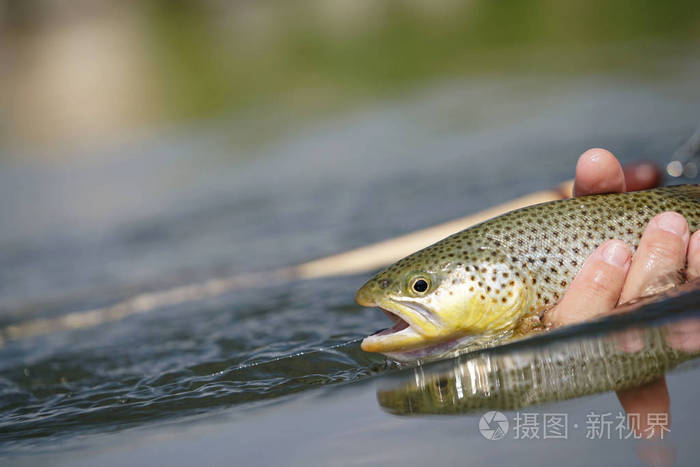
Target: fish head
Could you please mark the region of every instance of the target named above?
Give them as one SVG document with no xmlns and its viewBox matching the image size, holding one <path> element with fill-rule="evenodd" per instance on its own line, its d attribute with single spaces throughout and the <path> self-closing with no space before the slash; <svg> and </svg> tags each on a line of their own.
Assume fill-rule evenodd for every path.
<svg viewBox="0 0 700 467">
<path fill-rule="evenodd" d="M 363 285 L 356 294 L 356 300 L 360 305 L 380 308 L 395 322 L 394 326 L 365 338 L 361 346 L 364 351 L 382 353 L 398 361 L 408 361 L 422 359 L 441 354 L 466 340 L 488 335 L 493 335 L 515 328 L 519 319 L 526 311 L 529 298 L 526 282 L 505 258 L 484 248 L 470 255 L 470 261 L 432 253 L 424 250 L 401 260 L 378 274 Z"/>
</svg>

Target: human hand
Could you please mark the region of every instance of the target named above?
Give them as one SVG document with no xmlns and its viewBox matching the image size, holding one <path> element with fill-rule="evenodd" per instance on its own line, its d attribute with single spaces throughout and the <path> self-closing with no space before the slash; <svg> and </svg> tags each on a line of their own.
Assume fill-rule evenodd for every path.
<svg viewBox="0 0 700 467">
<path fill-rule="evenodd" d="M 629 246 L 619 240 L 611 240 L 599 246 L 586 261 L 560 302 L 545 315 L 545 321 L 554 326 L 567 325 L 589 320 L 612 311 L 614 307 L 638 297 L 660 291 L 665 287 L 677 285 L 682 278 L 681 272 L 687 266 L 686 272 L 689 280 L 700 276 L 700 230 L 691 236 L 686 220 L 678 213 L 666 212 L 658 215 L 650 221 L 641 239 L 636 252 L 632 255 Z M 602 149 L 591 149 L 581 155 L 577 164 L 574 191 L 575 196 L 624 191 L 630 186 L 635 189 L 651 188 L 657 181 L 647 169 L 640 170 L 636 173 L 624 174 L 620 164 L 610 152 Z M 639 414 L 639 432 L 648 433 L 647 416 L 651 413 L 669 413 L 670 401 L 664 377 L 646 386 L 617 392 L 625 412 Z M 658 436 L 662 427 L 655 427 L 660 431 L 652 434 Z"/>
</svg>

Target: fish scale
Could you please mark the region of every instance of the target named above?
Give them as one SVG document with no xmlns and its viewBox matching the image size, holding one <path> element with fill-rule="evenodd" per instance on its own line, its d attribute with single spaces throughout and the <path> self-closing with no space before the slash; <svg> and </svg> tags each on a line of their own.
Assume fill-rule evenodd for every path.
<svg viewBox="0 0 700 467">
<path fill-rule="evenodd" d="M 699 205 L 700 189 L 697 184 L 636 192 L 588 196 L 546 203 L 517 210 L 458 233 L 444 241 L 453 248 L 474 237 L 480 238 L 507 253 L 511 262 L 516 266 L 528 271 L 537 290 L 534 308 L 544 308 L 558 300 L 581 268 L 584 261 L 599 245 L 610 239 L 621 239 L 636 250 L 645 227 L 654 216 L 665 211 L 677 211 L 685 217 L 692 232 L 698 229 L 700 224 L 700 214 Z"/>
<path fill-rule="evenodd" d="M 524 318 L 536 314 L 553 305 L 560 299 L 588 256 L 600 245 L 609 239 L 621 239 L 636 250 L 646 225 L 656 215 L 665 211 L 676 211 L 685 217 L 692 233 L 700 227 L 700 185 L 680 185 L 635 192 L 594 195 L 544 203 L 513 211 L 464 230 L 446 238 L 395 263 L 368 281 L 355 295 L 358 303 L 368 306 L 378 306 L 408 323 L 412 329 L 365 340 L 362 347 L 406 360 L 406 356 L 394 353 L 437 344 L 446 340 L 478 335 L 509 336 Z M 424 294 L 411 289 L 415 280 L 424 280 L 428 288 Z"/>
</svg>

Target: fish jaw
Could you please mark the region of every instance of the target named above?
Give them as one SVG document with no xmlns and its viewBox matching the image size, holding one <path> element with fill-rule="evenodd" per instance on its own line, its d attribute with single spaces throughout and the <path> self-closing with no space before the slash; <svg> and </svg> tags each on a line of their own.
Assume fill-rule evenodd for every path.
<svg viewBox="0 0 700 467">
<path fill-rule="evenodd" d="M 458 331 L 448 327 L 442 329 L 440 334 L 432 337 L 425 336 L 420 332 L 420 328 L 416 329 L 395 312 L 391 312 L 380 307 L 395 322 L 394 326 L 381 331 L 367 337 L 361 342 L 361 350 L 368 352 L 380 353 L 395 361 L 402 363 L 412 363 L 428 361 L 454 355 L 466 350 L 484 347 L 495 342 L 503 341 L 512 335 L 512 331 L 508 330 L 478 335 L 462 330 Z"/>
<path fill-rule="evenodd" d="M 369 281 L 356 292 L 355 299 L 358 304 L 369 307 L 378 307 L 394 322 L 394 326 L 369 336 L 363 340 L 361 346 L 362 350 L 369 352 L 384 353 L 418 348 L 425 345 L 427 341 L 436 339 L 444 328 L 444 324 L 441 319 L 419 303 L 410 301 L 407 297 L 399 297 L 393 298 L 379 288 L 376 281 Z"/>
<path fill-rule="evenodd" d="M 392 327 L 369 336 L 364 339 L 361 344 L 361 349 L 366 352 L 385 353 L 395 351 L 399 351 L 416 347 L 424 342 L 424 338 L 408 325 L 408 323 L 401 319 Z"/>
<path fill-rule="evenodd" d="M 424 346 L 428 343 L 441 339 L 446 327 L 441 319 L 418 303 L 404 300 L 400 301 L 384 300 L 378 303 L 374 302 L 362 302 L 358 300 L 361 305 L 378 307 L 388 315 L 396 323 L 392 327 L 369 336 L 362 341 L 361 347 L 363 351 L 383 353 L 413 349 Z"/>
</svg>

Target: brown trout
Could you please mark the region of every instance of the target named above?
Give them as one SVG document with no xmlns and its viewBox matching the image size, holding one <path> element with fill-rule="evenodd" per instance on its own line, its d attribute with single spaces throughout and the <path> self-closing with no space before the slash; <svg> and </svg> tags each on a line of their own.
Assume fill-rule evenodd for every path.
<svg viewBox="0 0 700 467">
<path fill-rule="evenodd" d="M 487 410 L 514 410 L 536 404 L 569 399 L 612 390 L 623 390 L 648 384 L 687 361 L 700 357 L 700 278 L 680 286 L 621 307 L 622 314 L 607 316 L 574 329 L 561 329 L 555 333 L 494 351 L 476 352 L 434 365 L 417 368 L 384 382 L 377 393 L 380 406 L 397 415 L 466 413 Z"/>
<path fill-rule="evenodd" d="M 676 211 L 687 219 L 692 234 L 700 225 L 700 185 L 680 185 L 635 192 L 594 195 L 538 204 L 510 212 L 459 232 L 404 258 L 380 272 L 361 287 L 356 295 L 356 301 L 363 306 L 379 307 L 395 322 L 394 326 L 363 339 L 362 350 L 382 353 L 395 360 L 404 362 L 435 358 L 455 353 L 455 349 L 486 346 L 505 341 L 531 331 L 544 311 L 557 303 L 587 258 L 597 246 L 610 239 L 621 239 L 635 249 L 650 218 L 664 211 Z"/>
</svg>

